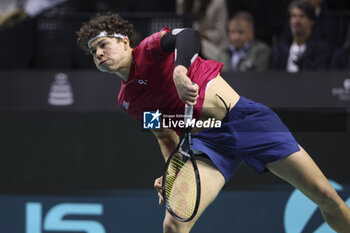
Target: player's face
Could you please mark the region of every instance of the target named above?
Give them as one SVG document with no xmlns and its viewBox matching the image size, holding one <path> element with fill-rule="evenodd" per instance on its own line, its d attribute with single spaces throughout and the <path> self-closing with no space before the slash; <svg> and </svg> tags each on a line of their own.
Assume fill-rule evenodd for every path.
<svg viewBox="0 0 350 233">
<path fill-rule="evenodd" d="M 245 44 L 246 43 L 253 39 L 254 33 L 252 28 L 247 21 L 243 20 L 231 20 L 228 25 L 228 35 L 230 43 L 234 45 L 237 50 L 241 49 Z"/>
<path fill-rule="evenodd" d="M 127 48 L 126 43 L 122 40 L 115 38 L 105 37 L 101 37 L 92 42 L 90 52 L 92 54 L 94 62 L 97 67 L 100 71 L 114 73 L 120 70 L 125 64 L 125 59 Z"/>
<path fill-rule="evenodd" d="M 298 8 L 295 7 L 291 9 L 290 14 L 290 27 L 293 35 L 304 35 L 308 33 L 311 33 L 314 21 L 308 18 L 306 14 L 301 10 Z"/>
</svg>

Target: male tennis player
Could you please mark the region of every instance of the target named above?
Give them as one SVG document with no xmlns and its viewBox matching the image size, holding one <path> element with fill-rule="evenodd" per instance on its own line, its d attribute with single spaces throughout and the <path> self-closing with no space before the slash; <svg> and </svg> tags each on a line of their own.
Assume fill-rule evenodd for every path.
<svg viewBox="0 0 350 233">
<path fill-rule="evenodd" d="M 78 33 L 78 44 L 84 50 L 90 52 L 97 67 L 101 71 L 116 74 L 122 79 L 121 88 L 118 98 L 119 105 L 125 112 L 136 119 L 141 120 L 143 108 L 156 111 L 158 108 L 162 114 L 183 114 L 184 104 L 194 105 L 194 118 L 199 119 L 213 118 L 222 120 L 221 128 L 206 129 L 193 134 L 193 149 L 203 152 L 206 155 L 196 156 L 201 179 L 202 196 L 197 216 L 189 222 L 180 222 L 167 213 L 163 223 L 164 232 L 189 232 L 200 215 L 216 197 L 224 185 L 234 173 L 239 164 L 244 161 L 260 173 L 267 169 L 300 190 L 314 202 L 318 205 L 326 221 L 337 233 L 350 233 L 350 210 L 329 183 L 323 174 L 304 149 L 300 147 L 286 127 L 272 110 L 265 106 L 238 95 L 220 76 L 222 64 L 212 60 L 204 60 L 197 56 L 199 50 L 200 38 L 196 31 L 189 29 L 178 29 L 170 30 L 166 28 L 146 38 L 136 47 L 132 48 L 129 44 L 133 43 L 133 26 L 115 14 L 110 13 L 105 15 L 97 15 L 83 25 Z M 181 129 L 168 129 L 153 132 L 158 140 L 162 153 L 166 160 L 178 144 Z M 155 189 L 161 191 L 161 178 L 155 180 Z"/>
</svg>

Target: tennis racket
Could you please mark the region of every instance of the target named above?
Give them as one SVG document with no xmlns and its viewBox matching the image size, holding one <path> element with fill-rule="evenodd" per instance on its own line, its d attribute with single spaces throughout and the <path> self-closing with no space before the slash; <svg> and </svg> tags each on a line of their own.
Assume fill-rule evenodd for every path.
<svg viewBox="0 0 350 233">
<path fill-rule="evenodd" d="M 200 199 L 200 180 L 198 168 L 193 156 L 193 152 L 191 148 L 191 128 L 187 122 L 192 120 L 193 110 L 193 106 L 185 105 L 185 128 L 183 136 L 180 142 L 177 146 L 175 150 L 170 156 L 167 161 L 165 171 L 163 175 L 162 186 L 162 192 L 166 208 L 170 214 L 180 221 L 185 222 L 189 221 L 194 218 L 198 210 Z"/>
</svg>

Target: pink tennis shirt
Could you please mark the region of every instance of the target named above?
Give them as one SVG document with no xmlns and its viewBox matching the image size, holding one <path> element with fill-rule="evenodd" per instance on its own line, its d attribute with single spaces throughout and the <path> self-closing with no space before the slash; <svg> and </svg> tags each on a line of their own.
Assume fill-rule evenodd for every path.
<svg viewBox="0 0 350 233">
<path fill-rule="evenodd" d="M 128 79 L 127 81 L 122 80 L 120 91 L 118 97 L 118 104 L 126 113 L 137 120 L 142 121 L 144 111 L 155 111 L 159 110 L 163 115 L 174 115 L 178 114 L 183 115 L 185 104 L 180 99 L 173 81 L 174 59 L 174 53 L 167 53 L 162 50 L 160 44 L 162 33 L 171 31 L 167 28 L 165 28 L 160 31 L 144 39 L 138 46 L 133 49 L 132 54 L 133 58 Z M 193 82 L 199 86 L 199 97 L 193 111 L 193 118 L 198 119 L 201 113 L 205 95 L 206 86 L 208 82 L 216 77 L 221 71 L 223 64 L 213 60 L 207 60 L 197 57 L 190 67 L 187 74 Z M 180 135 L 183 130 L 176 128 L 173 129 Z"/>
</svg>

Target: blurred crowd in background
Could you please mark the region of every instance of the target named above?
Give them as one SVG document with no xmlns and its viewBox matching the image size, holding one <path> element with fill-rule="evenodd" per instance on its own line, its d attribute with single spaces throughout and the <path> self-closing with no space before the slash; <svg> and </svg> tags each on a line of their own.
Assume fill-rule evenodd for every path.
<svg viewBox="0 0 350 233">
<path fill-rule="evenodd" d="M 254 71 L 283 70 L 287 72 L 297 72 L 305 70 L 350 70 L 350 0 L 344 0 L 188 0 L 175 0 L 171 1 L 157 0 L 100 0 L 0 0 L 0 70 L 40 69 L 94 69 L 94 65 L 90 56 L 86 56 L 76 45 L 76 31 L 80 29 L 81 24 L 97 13 L 116 12 L 133 23 L 138 36 L 138 42 L 147 36 L 165 27 L 173 28 L 190 27 L 197 30 L 201 37 L 201 56 L 207 59 L 214 59 L 224 63 L 224 71 Z"/>
</svg>

